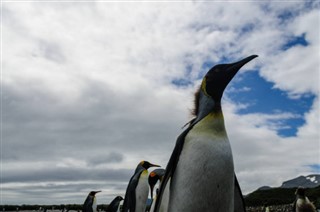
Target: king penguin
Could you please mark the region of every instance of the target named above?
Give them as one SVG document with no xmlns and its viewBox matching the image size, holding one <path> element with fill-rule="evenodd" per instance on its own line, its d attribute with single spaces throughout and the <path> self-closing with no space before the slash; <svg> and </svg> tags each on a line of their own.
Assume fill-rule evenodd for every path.
<svg viewBox="0 0 320 212">
<path fill-rule="evenodd" d="M 165 170 L 161 168 L 160 169 L 156 169 L 152 171 L 149 175 L 148 181 L 149 183 L 151 196 L 152 202 L 151 206 L 149 211 L 151 212 L 154 210 L 155 202 L 157 197 L 157 193 L 155 197 L 153 197 L 153 192 L 154 188 L 158 181 L 159 181 L 161 185 L 161 183 L 163 179 L 164 173 L 165 175 Z"/>
<path fill-rule="evenodd" d="M 95 195 L 100 192 L 102 191 L 91 191 L 88 195 L 83 205 L 83 207 L 82 212 L 96 212 L 97 210 L 97 203 Z"/>
<path fill-rule="evenodd" d="M 152 164 L 147 161 L 141 161 L 137 166 L 133 176 L 131 178 L 127 187 L 123 207 L 123 212 L 144 212 L 146 209 L 146 205 L 148 197 L 149 190 L 148 183 L 148 171 L 147 169 L 151 167 L 161 167 L 158 165 Z"/>
<path fill-rule="evenodd" d="M 160 207 L 163 193 L 169 188 L 169 193 L 168 212 L 178 212 L 176 211 L 191 212 L 197 211 L 206 212 L 224 212 L 245 211 L 242 195 L 234 173 L 234 168 L 231 148 L 224 125 L 224 120 L 221 105 L 221 99 L 225 88 L 242 66 L 258 56 L 253 55 L 234 63 L 217 65 L 210 69 L 205 76 L 199 89 L 195 95 L 195 108 L 194 113 L 195 117 L 190 123 L 187 129 L 178 136 L 175 147 L 167 165 L 165 175 L 162 183 L 160 187 L 160 192 L 156 202 L 155 211 L 158 212 Z M 239 206 L 244 207 L 240 209 L 234 208 Z M 235 198 L 240 198 L 240 200 L 235 200 Z"/>
<path fill-rule="evenodd" d="M 120 212 L 120 202 L 124 199 L 120 196 L 118 196 L 114 198 L 108 206 L 106 210 L 106 212 Z"/>
<path fill-rule="evenodd" d="M 312 203 L 305 194 L 305 188 L 301 187 L 298 187 L 295 194 L 296 194 L 296 201 L 294 202 L 293 211 L 296 212 L 316 212 L 315 206 Z"/>
<path fill-rule="evenodd" d="M 165 174 L 165 170 L 160 168 L 158 169 L 156 169 L 152 171 L 149 175 L 148 182 L 149 182 L 151 197 L 152 200 L 153 198 L 153 193 L 154 187 L 158 181 L 159 180 L 161 184 L 164 174 Z"/>
</svg>

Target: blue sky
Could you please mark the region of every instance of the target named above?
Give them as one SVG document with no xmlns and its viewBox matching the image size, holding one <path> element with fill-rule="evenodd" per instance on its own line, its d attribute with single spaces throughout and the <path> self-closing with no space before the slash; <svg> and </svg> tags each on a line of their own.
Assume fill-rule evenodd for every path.
<svg viewBox="0 0 320 212">
<path fill-rule="evenodd" d="M 228 86 L 223 97 L 223 109 L 228 136 L 231 143 L 236 173 L 242 190 L 246 194 L 262 186 L 280 186 L 282 182 L 298 176 L 319 173 L 320 156 L 319 113 L 319 1 L 287 1 L 173 2 L 118 2 L 106 1 L 69 2 L 35 1 L 25 2 L 3 1 L 2 6 L 1 33 L 2 43 L 1 84 L 2 88 L 1 181 L 1 204 L 55 204 L 82 203 L 90 190 L 102 190 L 98 197 L 99 203 L 107 203 L 118 195 L 124 196 L 126 185 L 139 161 L 147 160 L 165 167 L 173 149 L 177 137 L 182 131 L 181 127 L 190 120 L 190 111 L 193 106 L 193 95 L 206 72 L 215 64 L 237 61 L 252 54 L 260 56 L 244 66 Z"/>
<path fill-rule="evenodd" d="M 309 166 L 311 166 L 311 168 L 315 171 L 313 172 L 319 173 L 320 171 L 320 165 L 318 164 L 314 164 Z"/>
<path fill-rule="evenodd" d="M 238 111 L 239 114 L 258 113 L 282 113 L 286 112 L 294 115 L 290 118 L 281 120 L 275 120 L 279 126 L 277 133 L 282 136 L 287 137 L 292 136 L 296 136 L 297 131 L 298 127 L 300 127 L 305 123 L 304 118 L 304 114 L 308 112 L 311 108 L 313 102 L 315 98 L 315 95 L 309 94 L 305 94 L 298 98 L 293 99 L 288 96 L 285 92 L 275 88 L 273 88 L 273 83 L 268 82 L 261 77 L 257 71 L 250 71 L 242 74 L 239 80 L 235 80 L 232 87 L 234 91 L 229 93 L 229 97 L 234 101 L 240 104 L 246 104 L 248 107 L 243 108 Z"/>
</svg>

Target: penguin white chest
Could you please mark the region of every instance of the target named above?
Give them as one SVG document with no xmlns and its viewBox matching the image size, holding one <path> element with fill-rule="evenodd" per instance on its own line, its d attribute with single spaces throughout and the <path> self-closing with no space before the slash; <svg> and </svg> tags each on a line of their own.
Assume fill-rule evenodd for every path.
<svg viewBox="0 0 320 212">
<path fill-rule="evenodd" d="M 220 134 L 212 133 L 212 131 L 202 127 L 200 122 L 200 126 L 196 127 L 189 132 L 185 138 L 185 142 L 172 180 L 172 184 L 170 190 L 170 194 L 169 211 L 173 212 L 176 211 L 201 211 L 230 212 L 234 210 L 234 169 L 231 148 L 225 132 Z"/>
<path fill-rule="evenodd" d="M 141 173 L 136 189 L 136 202 L 135 211 L 138 212 L 142 211 L 141 212 L 145 211 L 146 207 L 146 204 L 148 196 L 149 191 L 148 180 L 148 172 L 149 171 L 145 170 Z"/>
<path fill-rule="evenodd" d="M 122 200 L 119 202 L 119 204 L 116 212 L 120 212 L 120 208 Z"/>
<path fill-rule="evenodd" d="M 97 210 L 97 202 L 95 197 L 93 197 L 93 201 L 92 208 L 93 212 L 96 212 Z"/>
</svg>

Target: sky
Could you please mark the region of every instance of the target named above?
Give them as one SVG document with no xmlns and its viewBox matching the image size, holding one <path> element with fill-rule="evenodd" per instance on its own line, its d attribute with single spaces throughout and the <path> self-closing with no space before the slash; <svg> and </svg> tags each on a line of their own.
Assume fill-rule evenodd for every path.
<svg viewBox="0 0 320 212">
<path fill-rule="evenodd" d="M 228 86 L 223 96 L 222 105 L 227 133 L 231 144 L 236 174 L 244 194 L 248 194 L 262 186 L 279 186 L 285 181 L 299 176 L 320 173 L 319 93 L 320 23 L 320 1 L 120 1 L 3 1 L 1 5 L 1 183 L 0 204 L 82 204 L 90 190 L 103 190 L 97 196 L 99 204 L 107 204 L 117 195 L 124 196 L 127 184 L 136 166 L 142 159 L 165 167 L 173 150 L 177 136 L 183 131 L 182 127 L 192 118 L 193 96 L 206 72 L 215 64 L 233 62 L 254 54 L 260 55 L 243 67 Z"/>
</svg>

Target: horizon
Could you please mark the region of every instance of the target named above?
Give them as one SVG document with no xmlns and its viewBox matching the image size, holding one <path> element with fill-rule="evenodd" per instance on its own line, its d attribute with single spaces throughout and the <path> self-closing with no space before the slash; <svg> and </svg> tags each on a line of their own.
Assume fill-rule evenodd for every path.
<svg viewBox="0 0 320 212">
<path fill-rule="evenodd" d="M 263 186 L 260 187 L 247 194 L 243 194 L 245 198 L 249 195 L 261 189 L 262 188 L 266 187 L 269 189 L 275 189 L 280 188 L 287 189 L 298 188 L 298 186 L 296 187 L 282 187 L 285 182 L 291 181 L 300 177 L 306 177 L 306 178 L 312 175 L 312 176 L 316 176 L 315 175 L 320 177 L 320 174 L 311 174 L 307 176 L 303 176 L 301 175 L 291 179 L 283 182 L 282 185 L 281 185 L 277 187 L 271 187 L 267 185 Z M 58 204 L 60 203 L 54 204 L 39 204 L 35 203 L 31 204 L 26 204 L 22 203 L 16 204 L 3 204 L 5 205 L 0 204 L 0 206 L 21 206 L 25 205 L 26 206 L 31 206 L 35 205 L 44 206 L 51 206 L 56 205 L 54 206 L 63 205 L 82 205 L 83 203 L 83 202 L 81 203 L 72 203 Z M 103 193 L 103 191 L 100 191 L 102 192 L 98 194 L 97 199 L 97 205 L 107 205 L 111 202 L 107 203 L 109 202 L 100 203 L 101 201 L 101 193 Z M 148 201 L 151 201 L 150 194 L 148 197 Z M 320 187 L 320 184 L 317 185 L 317 186 L 311 188 L 315 188 Z M 320 181 L 318 182 L 320 183 Z M 307 188 L 309 188 L 308 186 Z"/>
</svg>

